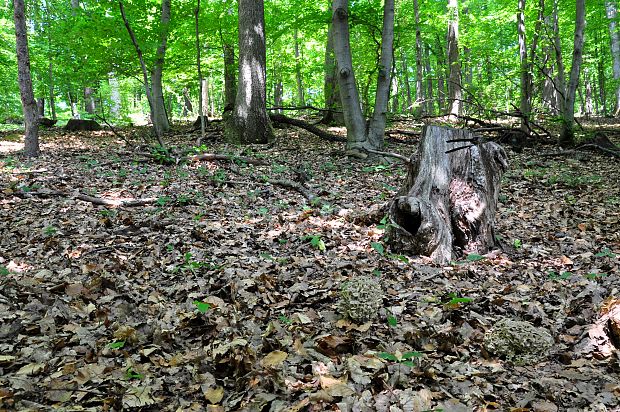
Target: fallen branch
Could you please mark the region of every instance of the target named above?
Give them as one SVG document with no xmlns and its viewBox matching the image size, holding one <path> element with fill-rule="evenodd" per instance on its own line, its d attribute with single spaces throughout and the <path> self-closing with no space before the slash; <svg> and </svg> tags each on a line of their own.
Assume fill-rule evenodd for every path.
<svg viewBox="0 0 620 412">
<path fill-rule="evenodd" d="M 317 195 L 313 193 L 307 188 L 300 184 L 300 183 L 289 180 L 268 179 L 264 181 L 270 184 L 279 186 L 295 190 L 301 194 L 312 204 L 320 207 L 327 206 L 331 206 L 329 203 L 324 201 Z"/>
<path fill-rule="evenodd" d="M 270 163 L 257 159 L 251 158 L 232 155 L 217 154 L 209 153 L 205 153 L 205 154 L 190 156 L 180 159 L 180 161 L 186 160 L 191 162 L 206 161 L 220 161 L 239 162 L 256 165 L 267 165 Z"/>
<path fill-rule="evenodd" d="M 327 140 L 333 142 L 346 142 L 346 139 L 332 134 L 324 131 L 321 129 L 304 121 L 297 119 L 290 118 L 286 116 L 279 114 L 272 113 L 268 115 L 272 121 L 291 125 L 302 128 L 315 135 L 322 139 Z"/>
<path fill-rule="evenodd" d="M 365 149 L 366 151 L 370 153 L 388 157 L 390 157 L 398 159 L 408 164 L 413 164 L 413 163 L 410 158 L 408 158 L 405 156 L 396 153 L 388 152 L 378 151 L 371 149 Z"/>
<path fill-rule="evenodd" d="M 108 199 L 86 195 L 81 193 L 75 194 L 66 193 L 61 191 L 49 190 L 39 190 L 41 191 L 25 192 L 15 192 L 14 195 L 21 198 L 34 197 L 32 196 L 43 197 L 60 197 L 71 198 L 88 202 L 98 205 L 112 207 L 132 207 L 149 205 L 157 202 L 158 198 L 130 199 Z"/>
</svg>

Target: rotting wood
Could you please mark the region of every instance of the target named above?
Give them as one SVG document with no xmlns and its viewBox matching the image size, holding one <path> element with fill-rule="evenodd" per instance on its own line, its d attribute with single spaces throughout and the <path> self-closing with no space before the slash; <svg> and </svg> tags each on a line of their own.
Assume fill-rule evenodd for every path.
<svg viewBox="0 0 620 412">
<path fill-rule="evenodd" d="M 394 250 L 405 253 L 428 256 L 438 263 L 447 263 L 460 255 L 473 253 L 484 254 L 495 245 L 494 222 L 501 177 L 507 166 L 506 155 L 502 147 L 496 143 L 488 142 L 473 145 L 465 149 L 450 151 L 459 147 L 458 141 L 475 139 L 470 131 L 436 126 L 425 126 L 416 161 L 410 168 L 404 184 L 390 204 L 388 215 L 390 223 L 386 235 L 387 242 Z"/>
</svg>

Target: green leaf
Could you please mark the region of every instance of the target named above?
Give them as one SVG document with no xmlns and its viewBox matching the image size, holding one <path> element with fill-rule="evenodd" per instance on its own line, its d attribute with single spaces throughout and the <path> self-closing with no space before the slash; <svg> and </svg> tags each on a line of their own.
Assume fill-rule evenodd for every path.
<svg viewBox="0 0 620 412">
<path fill-rule="evenodd" d="M 466 260 L 472 262 L 479 261 L 485 259 L 485 257 L 477 254 L 468 254 Z"/>
<path fill-rule="evenodd" d="M 402 355 L 401 359 L 406 360 L 408 360 L 414 358 L 421 358 L 423 354 L 417 351 L 410 351 L 412 352 L 407 352 Z"/>
<path fill-rule="evenodd" d="M 373 249 L 383 256 L 385 252 L 384 247 L 381 243 L 377 242 L 371 242 L 370 244 Z"/>
<path fill-rule="evenodd" d="M 8 268 L 6 266 L 0 265 L 0 276 L 6 276 L 10 274 L 10 272 Z"/>
<path fill-rule="evenodd" d="M 379 357 L 379 358 L 396 362 L 398 362 L 398 358 L 394 355 L 387 352 L 381 352 L 376 355 Z"/>
<path fill-rule="evenodd" d="M 388 315 L 387 318 L 388 325 L 392 327 L 396 327 L 398 322 L 397 323 L 397 318 L 393 315 Z"/>
<path fill-rule="evenodd" d="M 125 343 L 125 341 L 118 341 L 110 343 L 109 342 L 108 347 L 111 349 L 120 349 L 124 347 Z"/>
<path fill-rule="evenodd" d="M 612 258 L 616 256 L 616 254 L 612 252 L 607 248 L 604 248 L 602 251 L 594 255 L 597 257 L 612 257 Z"/>
<path fill-rule="evenodd" d="M 210 309 L 211 305 L 205 302 L 200 301 L 198 300 L 194 300 L 193 303 L 197 308 L 199 312 L 203 313 L 203 314 Z"/>
</svg>

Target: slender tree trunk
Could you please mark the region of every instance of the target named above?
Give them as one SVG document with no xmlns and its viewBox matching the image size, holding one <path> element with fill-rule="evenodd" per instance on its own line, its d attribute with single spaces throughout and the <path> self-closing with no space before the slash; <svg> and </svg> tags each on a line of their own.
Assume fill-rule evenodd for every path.
<svg viewBox="0 0 620 412">
<path fill-rule="evenodd" d="M 585 0 L 576 0 L 576 8 L 575 29 L 572 65 L 570 74 L 568 87 L 565 93 L 565 98 L 563 114 L 562 130 L 560 136 L 560 145 L 565 146 L 570 146 L 574 144 L 574 111 L 576 90 L 578 86 L 581 68 L 584 40 L 585 18 Z"/>
<path fill-rule="evenodd" d="M 300 106 L 305 106 L 305 100 L 303 82 L 302 74 L 301 69 L 301 57 L 299 47 L 298 29 L 295 27 L 294 32 L 295 70 L 296 79 L 297 87 L 297 101 Z"/>
<path fill-rule="evenodd" d="M 406 111 L 408 113 L 412 113 L 414 104 L 413 102 L 410 82 L 409 79 L 409 70 L 406 53 L 401 50 L 401 62 L 403 74 L 403 80 L 407 102 L 407 106 Z M 419 111 L 418 109 L 415 110 Z"/>
<path fill-rule="evenodd" d="M 93 115 L 95 114 L 96 108 L 95 101 L 94 97 L 95 93 L 94 89 L 90 87 L 85 87 L 84 90 L 84 109 L 88 114 Z"/>
<path fill-rule="evenodd" d="M 531 97 L 529 93 L 529 67 L 527 52 L 525 18 L 525 10 L 526 0 L 518 0 L 517 25 L 521 75 L 520 76 L 520 110 L 522 115 L 520 128 L 524 133 L 529 134 L 529 117 L 531 109 L 530 107 Z"/>
<path fill-rule="evenodd" d="M 559 0 L 554 0 L 552 16 L 553 20 L 553 30 L 554 36 L 553 41 L 553 45 L 556 58 L 557 74 L 555 84 L 555 90 L 557 95 L 556 100 L 558 104 L 557 109 L 559 113 L 565 113 L 566 89 L 566 84 L 565 71 L 562 54 L 561 43 L 559 32 L 559 23 L 558 4 Z"/>
<path fill-rule="evenodd" d="M 16 51 L 18 66 L 18 79 L 25 124 L 25 138 L 24 153 L 26 157 L 36 157 L 40 154 L 38 134 L 37 107 L 34 97 L 31 78 L 30 63 L 25 16 L 25 6 L 23 0 L 14 0 L 14 18 L 16 41 Z"/>
<path fill-rule="evenodd" d="M 189 94 L 189 90 L 186 86 L 182 91 L 184 103 L 183 110 L 183 116 L 186 117 L 189 113 L 193 113 L 193 108 Z"/>
<path fill-rule="evenodd" d="M 171 10 L 171 0 L 162 0 L 161 7 L 160 30 L 160 42 L 157 49 L 152 72 L 151 90 L 153 102 L 153 123 L 156 129 L 162 134 L 166 132 L 170 129 L 170 125 L 164 104 L 163 87 L 162 83 L 163 77 L 163 72 L 169 27 Z"/>
<path fill-rule="evenodd" d="M 144 88 L 149 105 L 151 118 L 153 121 L 154 131 L 159 144 L 163 147 L 164 143 L 162 139 L 163 131 L 159 129 L 158 124 L 155 120 L 155 109 L 154 96 L 152 95 L 148 72 L 143 57 L 142 49 L 140 48 L 134 33 L 127 19 L 124 8 L 124 3 L 120 0 L 118 2 L 122 18 L 131 40 L 133 44 L 139 59 L 142 71 L 143 77 Z M 163 103 L 163 95 L 160 97 Z"/>
<path fill-rule="evenodd" d="M 448 0 L 448 12 L 449 16 L 447 42 L 449 73 L 449 82 L 448 86 L 450 103 L 450 115 L 457 116 L 462 114 L 462 109 L 461 71 L 459 57 L 458 43 L 459 29 L 459 23 L 458 0 Z"/>
<path fill-rule="evenodd" d="M 423 57 L 421 33 L 420 27 L 419 8 L 418 0 L 413 0 L 416 31 L 415 37 L 416 39 L 415 49 L 416 63 L 416 106 L 420 109 L 416 109 L 418 114 L 426 114 L 428 111 L 426 105 L 423 81 L 423 70 L 422 61 Z"/>
<path fill-rule="evenodd" d="M 378 75 L 374 109 L 373 116 L 370 122 L 368 134 L 368 141 L 372 147 L 379 150 L 383 149 L 384 143 L 384 136 L 387 119 L 387 110 L 390 92 L 391 78 L 390 76 L 392 67 L 393 59 L 394 27 L 394 0 L 384 0 L 384 7 L 381 53 L 380 62 L 378 69 Z M 404 73 L 405 79 L 408 88 L 408 84 L 407 73 Z M 410 91 L 409 93 L 409 103 L 411 102 Z"/>
<path fill-rule="evenodd" d="M 617 7 L 616 0 L 606 0 L 606 14 L 609 21 L 609 26 L 611 47 L 613 78 L 615 82 L 615 108 L 614 115 L 617 116 L 620 114 L 620 33 L 618 32 L 617 15 Z"/>
<path fill-rule="evenodd" d="M 199 113 L 201 136 L 201 140 L 205 138 L 205 112 L 203 106 L 203 95 L 204 87 L 201 69 L 201 50 L 200 46 L 199 23 L 200 1 L 201 0 L 197 0 L 197 4 L 194 11 L 195 23 L 196 56 L 197 68 L 199 87 Z"/>
<path fill-rule="evenodd" d="M 426 79 L 426 87 L 424 111 L 425 114 L 433 114 L 434 110 L 433 87 L 433 82 L 432 69 L 431 65 L 429 48 L 427 45 L 424 49 L 424 57 L 425 55 L 424 63 Z"/>
<path fill-rule="evenodd" d="M 446 90 L 446 80 L 444 76 L 446 72 L 443 68 L 447 67 L 445 53 L 443 49 L 442 42 L 437 35 L 437 57 L 436 70 L 437 78 L 438 98 L 439 112 L 441 113 L 446 107 L 446 98 L 448 94 Z"/>
<path fill-rule="evenodd" d="M 45 99 L 43 98 L 37 98 L 36 101 L 37 109 L 37 113 L 38 117 L 45 117 Z"/>
<path fill-rule="evenodd" d="M 122 101 L 118 80 L 114 73 L 110 73 L 108 78 L 108 82 L 110 86 L 111 92 L 110 98 L 111 100 L 111 108 L 110 113 L 113 118 L 117 118 L 120 116 Z"/>
<path fill-rule="evenodd" d="M 600 103 L 602 107 L 602 114 L 606 116 L 608 112 L 607 105 L 606 85 L 605 78 L 605 59 L 604 55 L 598 46 L 600 44 L 599 41 L 595 41 L 596 46 L 595 48 L 597 57 L 599 56 L 597 63 L 597 70 L 598 92 L 598 96 Z M 620 90 L 620 85 L 618 85 L 618 90 Z M 601 113 L 600 109 L 596 112 Z"/>
<path fill-rule="evenodd" d="M 57 120 L 57 116 L 55 106 L 55 96 L 54 85 L 53 68 L 53 64 L 51 60 L 51 58 L 48 66 L 49 86 L 49 103 L 51 111 L 51 116 L 52 120 Z"/>
<path fill-rule="evenodd" d="M 228 140 L 241 143 L 266 143 L 273 138 L 273 130 L 266 109 L 266 54 L 264 8 L 264 0 L 238 0 L 239 31 L 239 84 L 233 113 L 226 126 L 226 133 Z"/>
<path fill-rule="evenodd" d="M 344 115 L 344 119 L 347 130 L 347 150 L 349 154 L 365 156 L 364 148 L 372 148 L 367 140 L 365 123 L 360 104 L 360 100 L 353 67 L 351 54 L 348 23 L 348 0 L 334 0 L 332 8 L 333 12 L 332 24 L 335 56 L 338 64 L 338 81 L 343 109 Z"/>
</svg>

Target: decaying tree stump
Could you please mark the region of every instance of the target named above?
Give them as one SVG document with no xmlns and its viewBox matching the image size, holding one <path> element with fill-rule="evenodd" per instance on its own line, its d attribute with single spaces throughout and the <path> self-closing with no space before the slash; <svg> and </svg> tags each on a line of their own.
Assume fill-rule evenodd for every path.
<svg viewBox="0 0 620 412">
<path fill-rule="evenodd" d="M 66 125 L 64 130 L 71 131 L 96 131 L 101 130 L 101 126 L 95 120 L 87 119 L 70 119 Z"/>
<path fill-rule="evenodd" d="M 437 263 L 447 263 L 461 255 L 473 253 L 484 254 L 495 245 L 494 222 L 501 177 L 507 166 L 506 153 L 500 145 L 490 142 L 472 145 L 474 138 L 470 131 L 436 126 L 426 126 L 423 131 L 416 161 L 410 166 L 405 183 L 397 195 L 390 203 L 388 215 L 390 223 L 387 232 L 387 242 L 393 250 L 409 254 L 429 256 Z M 460 147 L 466 148 L 445 153 Z"/>
</svg>

